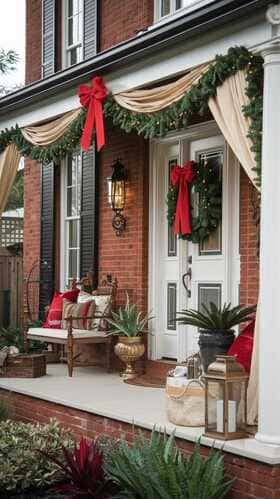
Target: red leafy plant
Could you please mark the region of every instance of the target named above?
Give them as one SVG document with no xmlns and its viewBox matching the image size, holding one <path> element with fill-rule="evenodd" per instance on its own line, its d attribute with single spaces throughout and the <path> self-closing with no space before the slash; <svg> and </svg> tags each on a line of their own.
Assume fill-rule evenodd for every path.
<svg viewBox="0 0 280 499">
<path fill-rule="evenodd" d="M 69 481 L 67 483 L 57 486 L 56 490 L 64 494 L 64 497 L 71 498 L 84 498 L 107 499 L 112 491 L 112 483 L 105 475 L 104 471 L 103 452 L 99 447 L 97 440 L 89 441 L 83 437 L 73 451 L 63 447 L 64 462 L 49 454 L 43 452 L 49 460 L 55 463 L 64 474 Z"/>
</svg>

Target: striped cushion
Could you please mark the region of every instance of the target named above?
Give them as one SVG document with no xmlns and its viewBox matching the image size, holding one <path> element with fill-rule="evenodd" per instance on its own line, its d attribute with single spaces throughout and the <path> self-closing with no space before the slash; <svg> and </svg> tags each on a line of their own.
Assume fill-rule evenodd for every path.
<svg viewBox="0 0 280 499">
<path fill-rule="evenodd" d="M 90 330 L 93 328 L 92 323 L 93 321 L 89 319 L 94 316 L 96 306 L 94 301 L 90 301 L 83 303 L 73 303 L 68 300 L 64 299 L 63 302 L 63 318 L 69 318 L 71 315 L 73 318 L 73 328 L 77 329 L 81 329 Z M 63 328 L 67 329 L 67 321 L 63 320 Z M 82 319 L 75 319 L 75 317 L 82 317 Z"/>
</svg>

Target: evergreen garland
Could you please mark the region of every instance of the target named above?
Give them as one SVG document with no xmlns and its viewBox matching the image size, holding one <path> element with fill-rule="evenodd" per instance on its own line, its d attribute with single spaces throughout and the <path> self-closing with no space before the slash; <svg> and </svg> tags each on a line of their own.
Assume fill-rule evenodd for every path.
<svg viewBox="0 0 280 499">
<path fill-rule="evenodd" d="M 200 79 L 180 100 L 162 111 L 153 114 L 135 113 L 123 108 L 117 104 L 112 95 L 109 95 L 104 105 L 104 113 L 105 117 L 112 119 L 114 125 L 123 129 L 128 133 L 132 132 L 144 135 L 146 139 L 150 138 L 161 137 L 170 131 L 186 128 L 194 114 L 202 114 L 207 110 L 209 97 L 215 96 L 217 87 L 222 84 L 230 76 L 242 69 L 248 68 L 247 79 L 247 94 L 249 98 L 249 105 L 244 107 L 244 114 L 252 119 L 249 133 L 256 162 L 256 175 L 260 184 L 261 158 L 262 103 L 263 71 L 263 61 L 261 57 L 255 56 L 244 47 L 234 47 L 229 49 L 227 55 L 217 55 L 207 71 Z M 17 125 L 0 133 L 0 153 L 4 150 L 9 143 L 14 142 L 18 147 L 20 154 L 42 162 L 59 161 L 76 149 L 81 137 L 86 114 L 86 110 L 82 108 L 80 114 L 69 126 L 63 138 L 46 147 L 37 147 L 28 142 L 23 136 L 20 129 Z"/>
<path fill-rule="evenodd" d="M 82 108 L 81 111 L 77 117 L 69 126 L 63 137 L 50 145 L 45 147 L 39 147 L 35 146 L 26 140 L 17 124 L 10 129 L 6 129 L 0 133 L 0 153 L 4 151 L 7 146 L 11 143 L 15 143 L 21 155 L 26 156 L 34 160 L 47 163 L 52 162 L 57 163 L 67 155 L 72 153 L 76 149 L 81 137 L 86 114 L 86 110 Z"/>
<path fill-rule="evenodd" d="M 221 172 L 214 158 L 210 158 L 206 161 L 201 161 L 193 165 L 195 175 L 192 183 L 194 195 L 196 195 L 197 206 L 192 207 L 192 215 L 191 219 L 192 231 L 190 235 L 179 235 L 180 238 L 188 240 L 194 243 L 201 243 L 208 239 L 211 233 L 217 229 L 222 217 L 222 183 Z M 175 218 L 178 194 L 178 188 L 171 186 L 168 191 L 166 200 L 167 204 L 167 217 L 169 225 L 173 226 Z"/>
<path fill-rule="evenodd" d="M 120 106 L 110 94 L 104 105 L 104 115 L 112 119 L 114 125 L 121 128 L 129 133 L 143 134 L 146 139 L 163 137 L 167 132 L 187 128 L 193 115 L 198 114 L 203 115 L 207 109 L 209 98 L 215 96 L 217 87 L 223 84 L 226 79 L 240 70 L 248 68 L 247 80 L 247 93 L 250 103 L 242 110 L 251 120 L 249 135 L 252 141 L 252 149 L 256 162 L 256 180 L 260 185 L 261 159 L 262 102 L 263 76 L 263 58 L 254 55 L 244 47 L 234 47 L 229 49 L 227 55 L 217 55 L 207 71 L 200 79 L 180 100 L 167 108 L 153 114 L 143 113 L 135 113 Z"/>
</svg>

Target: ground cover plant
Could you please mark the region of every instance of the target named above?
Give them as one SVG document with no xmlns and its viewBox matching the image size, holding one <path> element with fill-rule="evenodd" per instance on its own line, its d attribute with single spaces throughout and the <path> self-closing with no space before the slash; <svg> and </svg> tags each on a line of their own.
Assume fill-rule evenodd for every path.
<svg viewBox="0 0 280 499">
<path fill-rule="evenodd" d="M 61 473 L 56 465 L 45 457 L 39 450 L 51 453 L 59 458 L 62 454 L 62 446 L 69 448 L 73 448 L 73 438 L 69 432 L 61 428 L 57 422 L 53 420 L 48 424 L 44 425 L 18 422 L 8 420 L 0 422 L 0 494 L 4 497 L 9 497 L 9 494 L 26 491 L 34 489 L 38 490 L 37 497 L 40 497 L 39 493 L 40 489 L 51 486 L 56 482 L 62 479 Z"/>
<path fill-rule="evenodd" d="M 114 499 L 221 499 L 226 496 L 232 485 L 232 481 L 226 478 L 222 453 L 212 450 L 207 458 L 201 458 L 198 444 L 191 456 L 187 458 L 176 448 L 174 434 L 168 437 L 157 432 L 153 431 L 149 440 L 141 433 L 134 438 L 130 446 L 123 440 L 109 453 L 105 468 L 109 478 L 119 487 L 119 492 L 114 495 Z"/>
</svg>

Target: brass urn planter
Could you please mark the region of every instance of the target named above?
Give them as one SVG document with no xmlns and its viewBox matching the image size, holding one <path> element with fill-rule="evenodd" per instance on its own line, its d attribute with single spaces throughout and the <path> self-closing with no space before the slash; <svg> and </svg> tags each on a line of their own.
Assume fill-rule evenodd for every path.
<svg viewBox="0 0 280 499">
<path fill-rule="evenodd" d="M 134 366 L 134 362 L 140 358 L 144 354 L 145 350 L 145 346 L 142 340 L 142 336 L 126 337 L 128 336 L 118 336 L 118 343 L 115 345 L 114 350 L 115 354 L 119 357 L 122 362 L 126 364 L 126 369 L 119 375 L 124 379 L 131 379 L 137 376 L 137 373 Z"/>
</svg>

